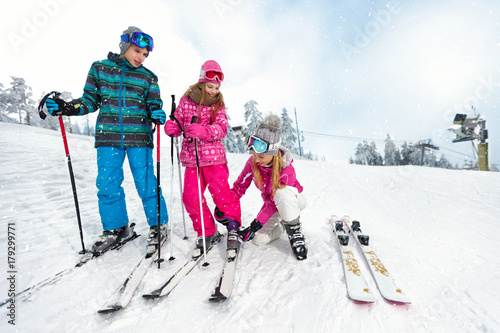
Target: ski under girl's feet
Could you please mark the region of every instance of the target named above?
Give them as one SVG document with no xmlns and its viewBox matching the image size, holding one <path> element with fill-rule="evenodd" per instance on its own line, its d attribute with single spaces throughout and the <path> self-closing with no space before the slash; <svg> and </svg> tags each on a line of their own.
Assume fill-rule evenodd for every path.
<svg viewBox="0 0 500 333">
<path fill-rule="evenodd" d="M 301 231 L 301 223 L 290 225 L 292 224 L 284 224 L 286 232 L 288 236 L 292 250 L 296 256 L 298 260 L 303 260 L 307 258 L 307 250 L 308 252 L 307 246 L 305 242 L 305 238 Z"/>
<path fill-rule="evenodd" d="M 99 240 L 92 246 L 92 251 L 96 254 L 100 254 L 108 250 L 117 245 L 126 238 L 130 236 L 131 232 L 128 224 L 123 227 L 112 230 L 104 230 L 102 235 L 99 236 Z"/>
</svg>

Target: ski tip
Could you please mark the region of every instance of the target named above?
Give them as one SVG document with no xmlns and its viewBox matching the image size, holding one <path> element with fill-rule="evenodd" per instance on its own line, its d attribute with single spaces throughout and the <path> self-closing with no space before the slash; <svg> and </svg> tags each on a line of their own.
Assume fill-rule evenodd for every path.
<svg viewBox="0 0 500 333">
<path fill-rule="evenodd" d="M 217 287 L 214 291 L 212 295 L 210 296 L 209 301 L 213 303 L 219 303 L 224 301 L 228 299 L 229 295 L 227 296 L 223 294 L 220 290 L 220 287 Z"/>
<path fill-rule="evenodd" d="M 103 309 L 98 310 L 98 313 L 102 314 L 106 314 L 110 313 L 115 312 L 122 309 L 122 306 L 120 305 L 113 305 Z"/>
<path fill-rule="evenodd" d="M 148 294 L 143 294 L 142 297 L 148 299 L 152 299 L 159 298 L 161 295 L 161 290 L 159 289 L 153 291 Z"/>
<path fill-rule="evenodd" d="M 382 295 L 387 302 L 394 303 L 394 305 L 400 305 L 407 304 L 411 304 L 411 301 L 405 296 L 399 288 L 396 292 L 400 294 L 390 294 L 392 295 L 382 294 Z"/>
<path fill-rule="evenodd" d="M 411 304 L 411 301 L 407 299 L 397 299 L 399 300 L 391 299 L 386 299 L 387 302 L 392 304 L 395 305 L 400 305 Z"/>
<path fill-rule="evenodd" d="M 212 295 L 209 299 L 210 302 L 215 303 L 220 303 L 228 299 L 227 298 L 227 297 L 221 294 L 217 295 Z"/>
<path fill-rule="evenodd" d="M 369 291 L 366 291 L 369 289 L 365 289 L 365 290 L 362 294 L 358 293 L 349 293 L 348 291 L 348 296 L 351 300 L 355 302 L 359 302 L 360 304 L 367 303 L 375 303 L 376 301 L 376 299 L 374 295 Z"/>
<path fill-rule="evenodd" d="M 376 302 L 376 300 L 374 299 L 365 299 L 351 298 L 351 300 L 357 304 L 372 304 Z"/>
<path fill-rule="evenodd" d="M 154 299 L 159 298 L 160 295 L 159 294 L 155 294 L 151 293 L 152 294 L 143 294 L 142 297 L 146 299 Z"/>
</svg>

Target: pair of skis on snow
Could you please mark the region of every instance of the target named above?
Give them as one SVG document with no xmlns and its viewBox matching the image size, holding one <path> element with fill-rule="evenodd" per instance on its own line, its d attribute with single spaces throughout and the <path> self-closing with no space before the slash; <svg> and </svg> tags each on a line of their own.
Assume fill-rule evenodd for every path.
<svg viewBox="0 0 500 333">
<path fill-rule="evenodd" d="M 120 286 L 110 297 L 106 303 L 98 312 L 101 313 L 108 313 L 120 310 L 128 305 L 138 287 L 149 268 L 156 260 L 159 252 L 157 251 L 146 251 L 147 253 L 134 268 L 130 274 Z M 104 255 L 105 252 L 97 254 L 91 251 L 89 251 L 82 256 L 74 266 L 66 269 L 32 286 L 25 289 L 14 296 L 0 303 L 0 307 L 10 303 L 29 298 L 33 294 L 44 287 L 49 285 L 53 285 L 67 275 L 77 268 L 81 267 L 91 260 Z M 240 249 L 228 251 L 228 257 L 215 290 L 209 300 L 213 302 L 220 302 L 225 300 L 231 295 L 237 260 L 239 255 Z M 199 254 L 189 259 L 177 272 L 158 288 L 149 294 L 142 295 L 146 298 L 156 298 L 168 295 L 181 281 L 203 258 L 203 254 Z M 131 224 L 130 227 L 132 231 L 131 236 L 119 243 L 109 250 L 119 250 L 128 242 L 140 236 L 133 231 L 135 224 Z M 207 248 L 207 254 L 215 243 L 219 242 L 222 236 Z M 161 247 L 166 241 L 166 239 L 162 240 Z"/>
<path fill-rule="evenodd" d="M 81 267 L 90 261 L 103 255 L 107 252 L 114 250 L 118 250 L 122 248 L 125 244 L 134 239 L 141 236 L 134 231 L 135 223 L 129 225 L 130 231 L 130 236 L 103 252 L 96 252 L 89 250 L 83 254 L 75 265 L 75 266 L 67 268 L 50 277 L 47 278 L 38 283 L 19 292 L 14 296 L 0 303 L 0 307 L 1 307 L 9 303 L 29 298 L 32 294 L 36 292 L 46 286 L 53 285 L 64 277 L 68 275 L 72 272 L 77 268 Z"/>
<path fill-rule="evenodd" d="M 128 305 L 132 298 L 135 291 L 141 282 L 149 267 L 156 260 L 157 251 L 151 257 L 142 259 L 123 283 L 111 296 L 104 306 L 97 312 L 102 313 L 109 313 L 117 311 Z M 212 302 L 221 302 L 227 299 L 231 294 L 233 286 L 233 282 L 236 269 L 236 265 L 240 250 L 237 249 L 228 251 L 228 257 L 215 290 L 209 299 Z M 203 258 L 203 254 L 199 251 L 195 250 L 192 256 L 185 264 L 160 286 L 149 293 L 142 295 L 147 299 L 154 299 L 168 295 L 182 280 L 186 276 L 194 269 Z M 206 248 L 206 254 L 219 242 L 223 236 L 217 238 Z"/>
<path fill-rule="evenodd" d="M 334 215 L 329 219 L 339 245 L 343 264 L 348 295 L 352 300 L 373 303 L 376 299 L 363 276 L 353 251 L 353 247 L 349 245 L 349 234 L 352 234 L 368 265 L 374 278 L 381 295 L 389 301 L 400 303 L 412 303 L 398 286 L 381 261 L 372 247 L 369 242 L 369 236 L 363 234 L 360 225 L 359 221 L 353 221 L 347 216 L 340 218 Z"/>
</svg>

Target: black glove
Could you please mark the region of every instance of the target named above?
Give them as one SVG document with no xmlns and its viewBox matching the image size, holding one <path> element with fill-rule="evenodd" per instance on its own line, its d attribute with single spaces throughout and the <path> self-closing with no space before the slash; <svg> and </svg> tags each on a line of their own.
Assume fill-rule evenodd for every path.
<svg viewBox="0 0 500 333">
<path fill-rule="evenodd" d="M 55 116 L 61 115 L 72 116 L 76 115 L 80 113 L 80 103 L 72 101 L 73 102 L 66 102 L 60 98 L 56 96 L 57 97 L 49 98 L 46 100 L 45 104 L 50 115 Z"/>
<path fill-rule="evenodd" d="M 262 224 L 257 220 L 253 220 L 249 227 L 247 227 L 241 230 L 238 230 L 238 234 L 240 238 L 241 238 L 243 242 L 246 242 L 254 238 L 255 234 L 255 232 L 262 228 Z"/>
</svg>

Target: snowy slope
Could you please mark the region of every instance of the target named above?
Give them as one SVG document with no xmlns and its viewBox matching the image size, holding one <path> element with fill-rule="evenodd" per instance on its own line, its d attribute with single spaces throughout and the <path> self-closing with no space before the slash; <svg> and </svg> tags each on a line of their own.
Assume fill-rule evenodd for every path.
<svg viewBox="0 0 500 333">
<path fill-rule="evenodd" d="M 90 262 L 51 286 L 46 287 L 26 301 L 16 303 L 16 326 L 9 325 L 6 307 L 0 308 L 0 332 L 11 332 L 257 332 L 338 332 L 346 330 L 357 332 L 496 332 L 500 331 L 500 266 L 498 256 L 500 246 L 500 173 L 474 172 L 413 167 L 373 167 L 349 165 L 341 162 L 324 162 L 297 160 L 294 164 L 310 205 L 301 215 L 310 253 L 308 259 L 300 262 L 294 259 L 284 236 L 267 247 L 258 248 L 251 244 L 244 244 L 231 299 L 224 303 L 214 304 L 207 302 L 222 268 L 224 249 L 221 245 L 208 255 L 209 267 L 198 266 L 169 296 L 159 300 L 146 300 L 139 296 L 153 289 L 181 266 L 190 255 L 194 240 L 191 222 L 187 221 L 188 240 L 183 240 L 184 234 L 180 209 L 177 172 L 174 185 L 174 206 L 170 207 L 170 179 L 171 169 L 169 140 L 162 141 L 161 182 L 174 225 L 172 254 L 176 259 L 150 269 L 129 307 L 117 313 L 102 316 L 96 312 L 142 257 L 145 246 L 145 236 L 140 237 L 122 249 Z M 15 223 L 16 239 L 17 291 L 22 290 L 76 263 L 81 246 L 71 188 L 60 132 L 0 122 L 0 218 L 3 230 L 0 234 L 1 260 L 5 277 L 0 280 L 0 299 L 6 299 L 9 287 L 7 279 L 7 223 Z M 386 267 L 412 302 L 408 305 L 389 303 L 382 299 L 366 266 L 357 252 L 362 270 L 377 298 L 374 304 L 355 303 L 347 297 L 339 251 L 327 220 L 331 214 L 348 215 L 358 220 Z M 101 231 L 95 187 L 96 167 L 93 138 L 69 135 L 68 139 L 78 191 L 86 246 L 90 246 Z M 130 220 L 137 223 L 137 230 L 144 235 L 147 231 L 144 214 L 127 166 L 125 186 Z M 259 193 L 253 187 L 242 200 L 244 225 L 253 219 L 261 204 Z M 249 155 L 230 155 L 231 182 L 235 179 Z M 170 257 L 170 246 L 163 248 L 164 259 Z"/>
</svg>

